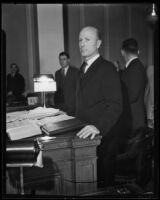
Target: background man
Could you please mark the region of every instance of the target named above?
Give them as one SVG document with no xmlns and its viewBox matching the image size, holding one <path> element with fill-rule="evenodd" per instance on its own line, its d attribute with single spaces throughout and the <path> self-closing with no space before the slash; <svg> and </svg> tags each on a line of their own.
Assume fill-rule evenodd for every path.
<svg viewBox="0 0 160 200">
<path fill-rule="evenodd" d="M 78 69 L 69 65 L 70 63 L 70 58 L 67 52 L 61 52 L 59 55 L 59 62 L 61 66 L 61 69 L 57 70 L 55 74 L 55 79 L 57 86 L 57 92 L 55 93 L 54 100 L 56 107 L 66 112 L 67 112 L 68 115 L 73 115 L 75 114 L 75 110 L 76 92 L 76 85 Z"/>
<path fill-rule="evenodd" d="M 121 141 L 120 139 L 124 133 L 117 129 L 118 121 L 122 112 L 122 100 L 121 85 L 118 73 L 112 63 L 108 61 L 103 59 L 99 54 L 98 50 L 101 44 L 99 32 L 95 27 L 85 27 L 80 31 L 79 38 L 79 46 L 81 55 L 84 57 L 85 63 L 82 64 L 79 74 L 77 86 L 76 105 L 76 117 L 86 121 L 90 124 L 76 134 L 81 138 L 91 137 L 92 140 L 96 135 L 101 134 L 102 136 L 101 144 L 99 145 L 97 153 L 98 157 L 98 183 L 103 183 L 105 180 L 104 185 L 99 184 L 98 186 L 100 187 L 114 184 L 114 160 L 116 155 L 119 150 L 120 145 Z"/>
<path fill-rule="evenodd" d="M 125 66 L 125 70 L 121 71 L 121 78 L 127 89 L 129 100 L 131 110 L 132 120 L 132 133 L 134 134 L 136 130 L 137 130 L 142 127 L 146 127 L 145 120 L 145 115 L 144 94 L 146 85 L 146 81 L 147 79 L 144 65 L 142 64 L 138 57 L 139 52 L 138 48 L 138 44 L 136 40 L 134 38 L 130 38 L 122 42 L 122 44 L 121 53 L 126 63 Z"/>
<path fill-rule="evenodd" d="M 13 62 L 10 66 L 10 70 L 11 70 L 9 74 L 7 76 L 7 101 L 10 102 L 17 101 L 21 101 L 25 99 L 23 95 L 23 94 L 25 90 L 25 81 L 23 77 L 19 72 L 19 67 L 14 63 Z"/>
</svg>

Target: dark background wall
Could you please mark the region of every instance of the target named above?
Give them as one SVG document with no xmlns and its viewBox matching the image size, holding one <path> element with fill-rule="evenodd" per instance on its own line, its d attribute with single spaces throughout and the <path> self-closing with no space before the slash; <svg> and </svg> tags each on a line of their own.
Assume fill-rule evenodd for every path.
<svg viewBox="0 0 160 200">
<path fill-rule="evenodd" d="M 149 7 L 151 10 L 152 4 L 142 4 L 63 4 L 63 16 L 60 12 L 58 16 L 62 18 L 64 27 L 63 31 L 64 37 L 64 44 L 65 50 L 69 52 L 71 59 L 71 64 L 79 68 L 82 61 L 79 51 L 78 42 L 79 32 L 82 27 L 88 25 L 95 26 L 101 31 L 102 39 L 102 44 L 100 48 L 100 53 L 107 59 L 113 61 L 118 60 L 123 65 L 123 60 L 120 53 L 121 44 L 123 40 L 129 37 L 135 37 L 138 41 L 140 49 L 140 58 L 146 66 L 154 63 L 153 38 L 153 32 L 148 23 L 147 16 L 149 13 Z M 9 67 L 12 62 L 16 62 L 20 66 L 21 72 L 26 81 L 26 88 L 29 89 L 33 88 L 33 81 L 32 77 L 35 72 L 40 73 L 38 37 L 37 14 L 36 5 L 30 4 L 2 4 L 2 28 L 6 33 L 6 73 L 9 73 Z M 52 59 L 58 59 L 57 55 L 52 57 Z M 58 25 L 55 19 L 48 19 L 54 21 Z"/>
<path fill-rule="evenodd" d="M 2 4 L 2 27 L 6 34 L 6 65 L 4 66 L 6 69 L 6 73 L 9 73 L 10 69 L 10 64 L 12 63 L 16 63 L 20 68 L 20 73 L 24 76 L 26 85 L 26 91 L 33 90 L 33 74 L 39 72 L 39 56 L 38 37 L 37 14 L 36 4 L 17 4 L 9 3 L 7 4 Z"/>
<path fill-rule="evenodd" d="M 136 38 L 139 44 L 140 52 L 140 57 L 145 65 L 153 64 L 153 44 L 152 31 L 148 25 L 147 17 L 148 13 L 148 8 L 151 7 L 151 4 L 79 4 L 69 4 L 65 6 L 65 12 L 66 16 L 64 20 L 65 20 L 68 25 L 66 30 L 64 30 L 65 35 L 67 43 L 65 46 L 67 51 L 70 53 L 71 59 L 75 66 L 79 67 L 82 60 L 79 53 L 78 44 L 78 37 L 80 29 L 84 26 L 88 26 L 89 25 L 97 27 L 101 31 L 103 44 L 100 49 L 101 54 L 107 59 L 112 61 L 117 60 L 123 63 L 123 60 L 120 53 L 121 44 L 123 40 L 129 37 L 133 37 Z"/>
<path fill-rule="evenodd" d="M 13 4 L 3 4 L 2 7 L 2 26 L 6 33 L 6 72 L 7 74 L 10 70 L 10 65 L 12 62 L 17 64 L 20 68 L 20 71 L 24 77 L 26 81 L 26 85 L 28 88 L 28 55 L 27 36 L 27 31 L 26 16 L 26 12 L 25 5 L 23 4 L 17 4 L 19 5 Z"/>
</svg>

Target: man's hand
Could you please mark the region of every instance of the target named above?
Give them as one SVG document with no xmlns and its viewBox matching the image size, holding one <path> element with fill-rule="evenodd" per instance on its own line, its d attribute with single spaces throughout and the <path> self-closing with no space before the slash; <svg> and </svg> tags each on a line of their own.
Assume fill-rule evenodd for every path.
<svg viewBox="0 0 160 200">
<path fill-rule="evenodd" d="M 100 134 L 100 132 L 95 126 L 91 125 L 86 125 L 88 126 L 85 126 L 82 130 L 77 133 L 77 137 L 78 136 L 81 138 L 86 138 L 91 135 L 91 139 L 93 139 L 96 135 Z"/>
</svg>

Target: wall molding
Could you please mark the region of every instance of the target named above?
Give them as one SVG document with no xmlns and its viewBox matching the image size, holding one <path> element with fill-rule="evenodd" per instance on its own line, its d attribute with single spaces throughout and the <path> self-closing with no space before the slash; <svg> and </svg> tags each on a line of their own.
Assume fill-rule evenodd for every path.
<svg viewBox="0 0 160 200">
<path fill-rule="evenodd" d="M 132 34 L 131 35 L 132 31 L 132 26 L 131 22 L 132 18 L 131 19 L 132 11 L 130 6 L 127 6 L 128 12 L 128 30 L 129 32 L 128 33 L 130 38 Z"/>
<path fill-rule="evenodd" d="M 104 37 L 104 54 L 106 59 L 110 60 L 109 49 L 109 5 L 105 5 L 104 8 L 104 35 L 107 37 Z"/>
<path fill-rule="evenodd" d="M 28 70 L 29 90 L 33 91 L 33 75 L 37 73 L 39 73 L 40 69 L 39 62 L 39 55 L 38 38 L 38 29 L 37 22 L 36 5 L 30 4 L 26 4 L 26 15 L 27 33 L 28 53 Z"/>
</svg>

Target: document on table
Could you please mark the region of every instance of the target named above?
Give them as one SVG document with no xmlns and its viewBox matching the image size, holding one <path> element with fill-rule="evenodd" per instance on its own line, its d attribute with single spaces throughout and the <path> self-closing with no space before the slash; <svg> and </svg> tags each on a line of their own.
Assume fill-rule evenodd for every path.
<svg viewBox="0 0 160 200">
<path fill-rule="evenodd" d="M 61 113 L 59 109 L 49 108 L 48 108 L 39 107 L 28 111 L 23 111 L 11 112 L 6 114 L 6 122 L 9 123 L 7 122 L 12 122 L 17 120 L 32 119 L 37 119 L 44 118 L 44 117 L 57 115 Z"/>
<path fill-rule="evenodd" d="M 52 116 L 57 115 L 61 112 L 60 111 L 59 109 L 49 108 L 37 107 L 39 108 L 36 108 L 32 110 L 31 109 L 28 113 L 28 117 L 29 119 L 33 119 L 37 118 L 35 119 L 43 118 L 48 116 Z"/>
<path fill-rule="evenodd" d="M 6 126 L 7 130 L 6 131 L 8 135 L 11 140 L 17 140 L 33 136 L 40 135 L 44 133 L 48 135 L 53 135 L 56 133 L 60 133 L 64 131 L 68 131 L 74 129 L 84 126 L 84 123 L 72 116 L 70 116 L 62 112 L 57 109 L 52 110 L 49 109 L 47 113 L 49 116 L 45 117 L 46 113 L 45 111 L 42 115 L 42 112 L 39 111 L 42 109 L 38 109 L 34 112 L 35 111 L 30 111 L 31 112 L 27 113 L 28 111 L 18 112 L 12 113 L 6 117 L 8 117 L 8 118 Z"/>
<path fill-rule="evenodd" d="M 18 111 L 14 112 L 6 113 L 6 121 L 7 123 L 10 122 L 14 122 L 12 121 L 27 119 L 27 117 L 28 111 Z"/>
<path fill-rule="evenodd" d="M 59 114 L 61 115 L 54 116 L 46 117 L 42 119 L 40 119 L 38 120 L 42 126 L 46 124 L 51 123 L 62 121 L 72 119 L 76 118 L 75 117 L 67 115 L 68 114 Z"/>
<path fill-rule="evenodd" d="M 17 140 L 33 136 L 42 134 L 42 132 L 40 128 L 40 127 L 35 120 L 32 120 L 27 119 L 23 120 L 17 120 L 13 122 L 7 123 L 6 130 L 7 133 L 9 138 L 12 140 Z"/>
</svg>

